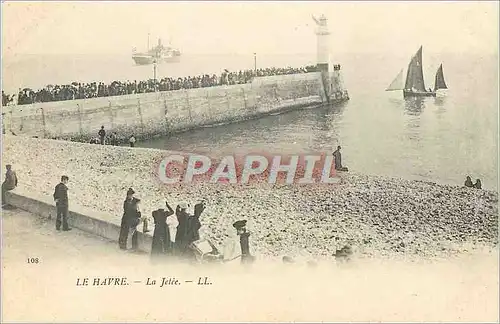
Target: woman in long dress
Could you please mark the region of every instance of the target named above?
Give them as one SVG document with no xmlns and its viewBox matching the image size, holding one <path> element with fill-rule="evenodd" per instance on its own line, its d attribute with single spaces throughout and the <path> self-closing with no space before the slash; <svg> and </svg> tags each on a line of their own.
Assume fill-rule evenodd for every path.
<svg viewBox="0 0 500 324">
<path fill-rule="evenodd" d="M 168 216 L 167 216 L 166 220 L 167 230 L 167 234 L 166 247 L 165 247 L 167 255 L 171 256 L 175 255 L 175 241 L 177 232 L 177 228 L 179 224 L 179 222 L 177 218 L 177 216 L 172 209 L 172 214 Z M 170 206 L 168 206 L 170 209 L 171 210 Z"/>
<path fill-rule="evenodd" d="M 159 209 L 152 212 L 155 224 L 152 243 L 151 254 L 153 258 L 153 256 L 162 255 L 166 253 L 170 250 L 170 234 L 167 228 L 167 218 L 175 213 L 166 201 L 166 206 L 167 210 L 163 209 Z"/>
</svg>

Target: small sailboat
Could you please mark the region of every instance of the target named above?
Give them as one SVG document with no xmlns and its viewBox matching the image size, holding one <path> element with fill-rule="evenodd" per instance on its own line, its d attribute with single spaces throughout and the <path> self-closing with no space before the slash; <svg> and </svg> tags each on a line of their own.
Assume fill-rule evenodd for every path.
<svg viewBox="0 0 500 324">
<path fill-rule="evenodd" d="M 422 59 L 422 45 L 417 52 L 412 58 L 408 66 L 405 83 L 403 87 L 403 68 L 398 74 L 385 91 L 403 90 L 403 95 L 405 98 L 410 97 L 427 97 L 431 96 L 435 98 L 437 90 L 442 89 L 447 89 L 447 87 L 444 78 L 442 63 L 436 72 L 434 90 L 430 89 L 426 90 L 423 76 Z"/>
</svg>

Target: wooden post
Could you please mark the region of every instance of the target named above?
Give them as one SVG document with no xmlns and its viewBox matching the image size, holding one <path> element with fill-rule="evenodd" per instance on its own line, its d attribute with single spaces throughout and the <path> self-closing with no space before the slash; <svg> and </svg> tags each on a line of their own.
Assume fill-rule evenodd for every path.
<svg viewBox="0 0 500 324">
<path fill-rule="evenodd" d="M 45 117 L 44 108 L 42 107 L 40 108 L 42 117 L 43 133 L 43 138 L 46 138 L 46 133 L 47 135 L 46 128 L 46 121 Z"/>
<path fill-rule="evenodd" d="M 247 109 L 247 100 L 245 90 L 246 89 L 242 88 L 241 87 L 244 101 L 245 112 Z"/>
<path fill-rule="evenodd" d="M 192 123 L 192 115 L 190 103 L 189 98 L 189 92 L 190 91 L 186 90 L 186 102 L 189 115 L 189 118 Z"/>
<path fill-rule="evenodd" d="M 82 112 L 80 104 L 77 104 L 77 108 L 79 117 L 79 132 L 81 136 L 83 134 L 82 117 Z"/>
<path fill-rule="evenodd" d="M 210 97 L 208 92 L 207 90 L 206 96 L 208 111 L 210 113 L 211 113 L 212 107 L 211 108 Z"/>
<path fill-rule="evenodd" d="M 114 115 L 113 108 L 111 104 L 111 102 L 109 102 L 109 106 L 108 107 L 110 115 L 111 123 L 111 127 L 113 130 L 114 126 Z"/>
<path fill-rule="evenodd" d="M 13 117 L 13 113 L 11 108 L 10 112 L 10 116 L 9 127 L 10 132 L 12 133 Z"/>
<path fill-rule="evenodd" d="M 229 95 L 227 89 L 225 90 L 225 94 L 227 102 L 227 107 L 229 111 L 230 109 L 230 104 Z"/>
<path fill-rule="evenodd" d="M 168 110 L 167 103 L 166 99 L 164 97 L 164 114 L 163 118 L 165 123 L 165 134 L 168 134 L 169 132 L 168 114 Z"/>
<path fill-rule="evenodd" d="M 142 111 L 141 106 L 140 100 L 138 97 L 138 110 L 140 118 L 140 121 L 141 127 L 143 130 L 144 132 L 144 124 Z"/>
</svg>

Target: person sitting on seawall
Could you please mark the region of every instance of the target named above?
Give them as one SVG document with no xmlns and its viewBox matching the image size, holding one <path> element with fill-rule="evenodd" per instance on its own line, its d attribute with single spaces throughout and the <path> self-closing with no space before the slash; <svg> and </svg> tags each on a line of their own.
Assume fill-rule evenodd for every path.
<svg viewBox="0 0 500 324">
<path fill-rule="evenodd" d="M 474 184 L 473 184 L 470 176 L 468 176 L 467 175 L 466 180 L 464 184 L 465 187 L 470 187 L 470 188 L 474 187 Z"/>
<path fill-rule="evenodd" d="M 2 208 L 7 208 L 10 206 L 5 202 L 6 200 L 5 192 L 15 189 L 16 186 L 17 188 L 18 181 L 17 177 L 16 172 L 12 170 L 12 166 L 9 164 L 6 165 L 6 170 L 5 179 L 3 183 L 2 184 L 2 197 L 1 195 L 2 203 Z"/>
<path fill-rule="evenodd" d="M 341 151 L 340 153 L 341 147 L 342 146 L 338 146 L 337 148 L 338 149 L 334 151 L 333 154 L 335 161 L 335 170 L 340 171 L 348 171 L 348 168 L 342 166 L 341 155 Z"/>
</svg>

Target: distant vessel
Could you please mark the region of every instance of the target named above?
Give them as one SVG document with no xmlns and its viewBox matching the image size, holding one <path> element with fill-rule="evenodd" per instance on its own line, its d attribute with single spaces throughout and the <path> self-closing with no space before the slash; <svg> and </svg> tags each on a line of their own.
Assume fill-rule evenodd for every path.
<svg viewBox="0 0 500 324">
<path fill-rule="evenodd" d="M 135 48 L 133 53 L 132 58 L 137 65 L 147 65 L 156 63 L 171 62 L 177 62 L 181 55 L 180 51 L 170 46 L 163 46 L 161 40 L 162 39 L 158 39 L 158 45 L 150 49 L 149 46 L 149 34 L 148 37 L 148 48 L 147 52 L 135 52 Z"/>
<path fill-rule="evenodd" d="M 440 89 L 447 89 L 447 87 L 444 78 L 442 63 L 436 72 L 434 90 L 430 89 L 426 90 L 423 76 L 422 59 L 422 45 L 417 52 L 412 58 L 408 66 L 408 69 L 406 77 L 406 81 L 403 88 L 403 68 L 385 91 L 403 90 L 403 95 L 405 98 L 410 97 L 427 97 L 429 96 L 436 97 L 436 91 Z"/>
</svg>

